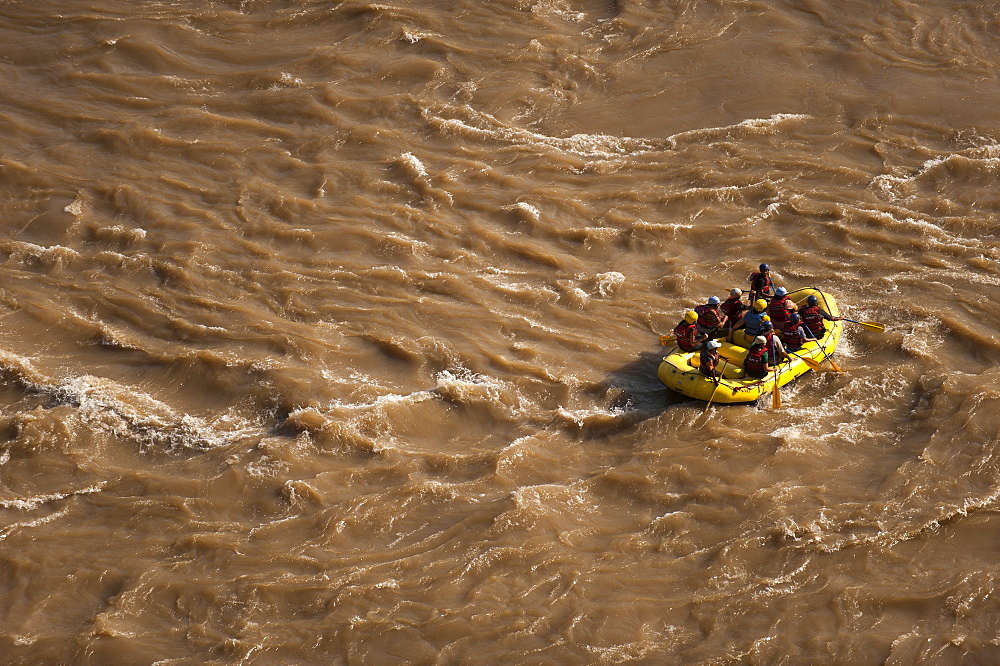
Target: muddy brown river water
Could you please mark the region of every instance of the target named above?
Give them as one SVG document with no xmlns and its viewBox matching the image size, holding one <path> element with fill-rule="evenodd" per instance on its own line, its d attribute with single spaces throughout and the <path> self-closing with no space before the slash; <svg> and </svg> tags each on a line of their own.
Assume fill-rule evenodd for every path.
<svg viewBox="0 0 1000 666">
<path fill-rule="evenodd" d="M 0 1 L 0 664 L 990 664 L 1000 662 L 1000 336 L 1000 194 L 1000 7 L 962 0 L 616 0 L 232 1 Z M 829 290 L 849 318 L 885 323 L 885 334 L 848 324 L 835 358 L 843 372 L 813 371 L 782 390 L 782 403 L 710 407 L 670 392 L 655 379 L 667 334 L 687 308 L 741 286 L 760 261 L 770 263 L 779 285 Z"/>
</svg>

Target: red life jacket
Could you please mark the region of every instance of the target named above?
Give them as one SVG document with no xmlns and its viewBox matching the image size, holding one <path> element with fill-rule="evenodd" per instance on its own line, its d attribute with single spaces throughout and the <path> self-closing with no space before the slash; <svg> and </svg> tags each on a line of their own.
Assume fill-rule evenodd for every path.
<svg viewBox="0 0 1000 666">
<path fill-rule="evenodd" d="M 705 304 L 694 307 L 694 310 L 698 315 L 697 323 L 704 328 L 713 329 L 722 324 L 723 318 L 718 308 Z"/>
<path fill-rule="evenodd" d="M 770 276 L 764 273 L 759 272 L 755 272 L 750 275 L 750 291 L 761 293 L 770 293 L 773 286 L 773 282 Z"/>
<path fill-rule="evenodd" d="M 776 297 L 769 302 L 767 309 L 768 313 L 775 328 L 779 328 L 787 321 L 788 313 L 787 305 L 791 300 L 786 296 L 780 298 Z"/>
<path fill-rule="evenodd" d="M 767 364 L 765 358 L 767 352 L 766 345 L 754 345 L 748 352 L 745 358 L 744 367 L 747 371 L 760 373 L 767 371 Z"/>
<path fill-rule="evenodd" d="M 780 335 L 786 344 L 787 349 L 795 351 L 800 348 L 805 341 L 799 330 L 799 324 L 794 324 L 789 323 L 786 328 L 783 328 Z"/>
<path fill-rule="evenodd" d="M 733 296 L 724 301 L 720 307 L 721 311 L 728 317 L 731 324 L 735 323 L 743 312 L 750 308 L 742 302 L 740 297 Z"/>
<path fill-rule="evenodd" d="M 820 306 L 807 307 L 799 311 L 801 318 L 803 324 L 818 338 L 824 333 L 824 318 L 821 313 Z"/>
<path fill-rule="evenodd" d="M 766 340 L 765 347 L 769 354 L 771 359 L 778 359 L 778 354 L 774 340 L 774 330 L 773 327 L 766 330 L 762 333 Z"/>
<path fill-rule="evenodd" d="M 681 350 L 689 352 L 697 350 L 692 345 L 693 334 L 696 330 L 695 324 L 682 321 L 675 327 L 674 331 L 677 341 L 677 343 Z"/>
</svg>

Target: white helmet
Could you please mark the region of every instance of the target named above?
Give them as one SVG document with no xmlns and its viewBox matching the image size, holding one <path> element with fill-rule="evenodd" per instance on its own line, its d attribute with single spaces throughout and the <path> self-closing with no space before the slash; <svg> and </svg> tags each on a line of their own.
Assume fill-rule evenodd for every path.
<svg viewBox="0 0 1000 666">
<path fill-rule="evenodd" d="M 713 349 L 721 347 L 721 343 L 715 340 L 710 340 L 706 343 L 706 347 L 710 349 Z"/>
<path fill-rule="evenodd" d="M 738 297 L 742 296 L 742 292 L 739 288 L 734 288 L 730 290 L 730 295 L 733 297 Z"/>
</svg>

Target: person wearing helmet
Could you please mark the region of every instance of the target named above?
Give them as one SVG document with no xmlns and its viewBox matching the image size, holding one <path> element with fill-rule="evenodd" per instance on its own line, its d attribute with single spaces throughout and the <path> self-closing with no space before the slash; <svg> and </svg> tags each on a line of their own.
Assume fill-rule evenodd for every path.
<svg viewBox="0 0 1000 666">
<path fill-rule="evenodd" d="M 753 302 L 760 298 L 770 298 L 773 294 L 773 283 L 768 264 L 761 263 L 758 271 L 753 273 L 749 276 L 750 288 L 749 301 Z"/>
<path fill-rule="evenodd" d="M 697 314 L 697 320 L 696 324 L 698 332 L 709 337 L 720 337 L 720 335 L 725 333 L 724 325 L 725 317 L 720 309 L 720 300 L 717 296 L 713 296 L 708 299 L 706 303 L 695 307 L 694 310 Z"/>
<path fill-rule="evenodd" d="M 722 344 L 715 340 L 708 340 L 704 345 L 700 352 L 699 365 L 699 369 L 701 373 L 717 381 L 721 375 L 717 370 L 720 357 L 718 351 Z"/>
<path fill-rule="evenodd" d="M 800 315 L 802 319 L 802 323 L 816 339 L 822 339 L 826 332 L 824 324 L 824 321 L 839 321 L 843 318 L 832 316 L 820 307 L 817 296 L 813 294 L 809 296 L 806 301 L 806 306 L 800 310 Z"/>
<path fill-rule="evenodd" d="M 743 319 L 743 330 L 735 332 L 732 336 L 732 342 L 747 348 L 751 346 L 754 337 L 761 334 L 763 331 L 762 325 L 763 319 L 766 315 L 767 302 L 763 299 L 757 299 L 753 304 L 753 308 L 744 314 Z"/>
<path fill-rule="evenodd" d="M 773 357 L 768 353 L 767 344 L 767 339 L 763 336 L 756 336 L 752 342 L 744 362 L 744 368 L 747 376 L 754 378 L 765 378 L 768 374 L 774 370 Z"/>
<path fill-rule="evenodd" d="M 703 342 L 709 336 L 703 335 L 698 333 L 696 325 L 698 315 L 695 311 L 691 310 L 686 312 L 684 318 L 675 328 L 673 332 L 676 337 L 677 345 L 682 351 L 693 352 L 701 349 Z"/>
<path fill-rule="evenodd" d="M 785 325 L 778 333 L 785 344 L 785 348 L 790 351 L 799 351 L 805 343 L 809 341 L 815 341 L 816 339 L 808 329 L 802 324 L 800 315 L 796 313 L 791 313 Z"/>
<path fill-rule="evenodd" d="M 720 306 L 720 310 L 726 318 L 724 325 L 731 331 L 739 328 L 743 325 L 742 320 L 744 314 L 747 310 L 748 306 L 742 302 L 742 291 L 736 287 L 730 290 L 730 296 Z"/>
<path fill-rule="evenodd" d="M 793 308 L 794 304 L 788 296 L 787 291 L 784 287 L 778 287 L 775 291 L 774 297 L 769 302 L 767 308 L 768 314 L 771 318 L 773 324 L 780 329 L 784 326 L 788 319 L 788 312 Z"/>
<path fill-rule="evenodd" d="M 779 363 L 785 360 L 788 356 L 784 345 L 780 337 L 774 335 L 775 330 L 769 317 L 765 317 L 762 323 L 762 334 L 765 338 L 769 354 L 774 363 Z"/>
</svg>

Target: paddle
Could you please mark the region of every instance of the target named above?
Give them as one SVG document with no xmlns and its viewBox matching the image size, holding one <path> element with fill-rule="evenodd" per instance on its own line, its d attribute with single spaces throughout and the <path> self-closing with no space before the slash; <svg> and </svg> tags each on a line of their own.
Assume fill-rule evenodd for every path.
<svg viewBox="0 0 1000 666">
<path fill-rule="evenodd" d="M 859 324 L 869 329 L 874 330 L 880 332 L 884 332 L 885 328 L 884 324 L 878 322 L 864 321 L 859 321 L 843 318 L 841 319 L 844 321 L 846 321 Z"/>
<path fill-rule="evenodd" d="M 780 364 L 775 367 L 775 381 L 774 390 L 772 396 L 772 406 L 775 408 L 781 408 L 781 399 L 779 393 L 779 382 L 781 371 Z M 786 361 L 790 367 L 791 361 L 786 355 Z"/>
<path fill-rule="evenodd" d="M 676 336 L 670 335 L 660 335 L 660 342 L 661 346 L 667 346 L 673 344 L 676 340 Z"/>
<path fill-rule="evenodd" d="M 802 356 L 790 350 L 786 349 L 788 353 L 797 357 L 804 361 L 812 370 L 820 370 L 821 364 L 810 358 Z"/>
<path fill-rule="evenodd" d="M 722 374 L 724 373 L 725 365 L 727 361 L 726 357 L 722 357 L 722 369 L 719 374 L 720 375 L 716 380 L 716 385 L 704 410 L 703 409 L 703 413 L 707 412 L 713 401 L 716 393 L 721 383 Z"/>
<path fill-rule="evenodd" d="M 779 385 L 778 381 L 779 377 L 780 365 L 775 367 L 774 387 L 772 393 L 772 408 L 777 409 L 781 407 L 781 403 Z"/>
<path fill-rule="evenodd" d="M 830 356 L 826 353 L 824 348 L 820 346 L 820 349 L 823 354 L 825 358 L 830 364 L 834 371 L 839 373 L 843 372 L 837 365 Z"/>
</svg>

